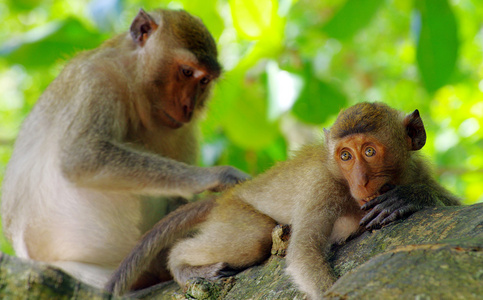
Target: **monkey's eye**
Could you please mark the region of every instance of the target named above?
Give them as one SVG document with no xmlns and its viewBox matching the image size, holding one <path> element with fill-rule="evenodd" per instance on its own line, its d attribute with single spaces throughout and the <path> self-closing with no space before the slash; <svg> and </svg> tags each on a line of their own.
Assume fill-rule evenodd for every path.
<svg viewBox="0 0 483 300">
<path fill-rule="evenodd" d="M 347 161 L 351 159 L 352 159 L 352 155 L 347 151 L 343 151 L 340 156 L 341 160 L 343 161 Z"/>
<path fill-rule="evenodd" d="M 187 77 L 191 77 L 193 75 L 193 71 L 191 69 L 183 68 L 182 71 L 183 75 Z"/>
<path fill-rule="evenodd" d="M 375 155 L 376 154 L 376 150 L 374 148 L 370 147 L 368 147 L 367 149 L 366 147 L 365 154 L 367 157 L 371 157 Z"/>
<path fill-rule="evenodd" d="M 201 84 L 203 85 L 207 85 L 210 81 L 211 80 L 207 77 L 203 77 L 200 81 Z"/>
</svg>

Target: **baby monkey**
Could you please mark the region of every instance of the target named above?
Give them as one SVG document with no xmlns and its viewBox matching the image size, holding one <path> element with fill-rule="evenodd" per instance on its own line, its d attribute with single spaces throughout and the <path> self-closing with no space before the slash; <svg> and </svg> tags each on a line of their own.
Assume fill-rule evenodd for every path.
<svg viewBox="0 0 483 300">
<path fill-rule="evenodd" d="M 292 234 L 287 253 L 287 272 L 300 289 L 312 299 L 321 299 L 324 291 L 334 283 L 335 277 L 325 255 L 330 243 L 344 240 L 362 227 L 368 229 L 382 226 L 429 206 L 458 205 L 460 201 L 436 182 L 429 172 L 428 164 L 415 152 L 425 146 L 426 134 L 418 110 L 406 115 L 381 103 L 360 103 L 341 112 L 330 131 L 325 130 L 325 142 L 318 145 L 308 145 L 298 152 L 293 159 L 280 163 L 265 173 L 227 191 L 218 198 L 186 205 L 173 212 L 159 222 L 140 242 L 122 263 L 108 283 L 107 290 L 119 294 L 157 282 L 156 258 L 169 252 L 168 267 L 175 281 L 183 286 L 189 278 L 198 277 L 213 279 L 228 275 L 263 261 L 270 255 L 271 231 L 276 223 L 291 224 Z"/>
</svg>

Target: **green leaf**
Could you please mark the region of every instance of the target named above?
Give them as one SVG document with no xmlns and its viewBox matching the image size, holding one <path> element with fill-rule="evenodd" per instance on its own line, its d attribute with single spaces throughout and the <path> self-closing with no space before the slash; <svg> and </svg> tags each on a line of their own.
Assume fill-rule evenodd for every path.
<svg viewBox="0 0 483 300">
<path fill-rule="evenodd" d="M 209 119 L 213 120 L 217 119 L 218 123 L 222 125 L 224 131 L 230 140 L 238 146 L 249 149 L 258 150 L 266 147 L 274 141 L 279 134 L 278 122 L 272 122 L 268 120 L 268 103 L 263 84 L 261 81 L 244 81 L 244 71 L 239 69 L 235 69 L 225 75 L 223 79 L 218 85 L 215 91 L 215 96 L 211 104 Z"/>
<path fill-rule="evenodd" d="M 184 0 L 182 1 L 184 9 L 190 13 L 202 19 L 203 22 L 213 36 L 218 39 L 223 31 L 224 27 L 224 23 L 223 20 L 218 12 L 215 0 L 196 1 L 188 0 Z"/>
<path fill-rule="evenodd" d="M 456 19 L 446 0 L 421 0 L 416 2 L 416 6 L 420 14 L 421 21 L 420 26 L 417 30 L 417 61 L 420 73 L 425 87 L 429 92 L 433 92 L 446 84 L 453 73 L 456 65 L 459 44 L 458 40 Z"/>
<path fill-rule="evenodd" d="M 231 0 L 230 3 L 234 27 L 241 36 L 247 39 L 258 39 L 275 23 L 277 16 L 276 12 L 278 8 L 278 3 L 274 0 Z"/>
<path fill-rule="evenodd" d="M 285 139 L 280 135 L 266 148 L 255 151 L 239 147 L 232 143 L 227 144 L 224 149 L 224 152 L 217 164 L 224 165 L 231 165 L 251 174 L 254 175 L 262 173 L 272 167 L 276 161 L 283 161 L 287 159 L 287 145 Z"/>
<path fill-rule="evenodd" d="M 35 9 L 38 5 L 42 3 L 42 0 L 9 0 L 8 3 L 8 7 L 15 10 L 24 11 L 30 11 Z"/>
<path fill-rule="evenodd" d="M 314 124 L 321 124 L 325 122 L 327 118 L 338 113 L 342 108 L 346 106 L 348 101 L 346 95 L 336 86 L 327 82 L 319 80 L 310 72 L 310 67 L 309 65 L 305 67 L 305 84 L 299 97 L 293 107 L 292 112 L 301 120 L 307 123 Z"/>
<path fill-rule="evenodd" d="M 383 0 L 348 0 L 334 16 L 324 25 L 323 30 L 331 37 L 342 40 L 351 38 L 361 29 L 368 25 L 380 6 L 383 2 Z"/>
<path fill-rule="evenodd" d="M 80 50 L 90 49 L 99 45 L 105 36 L 89 31 L 78 19 L 70 18 L 61 22 L 53 22 L 25 34 L 16 39 L 6 43 L 0 50 L 0 55 L 5 57 L 11 64 L 21 64 L 28 68 L 41 68 L 49 66 L 58 60 L 69 56 Z"/>
</svg>

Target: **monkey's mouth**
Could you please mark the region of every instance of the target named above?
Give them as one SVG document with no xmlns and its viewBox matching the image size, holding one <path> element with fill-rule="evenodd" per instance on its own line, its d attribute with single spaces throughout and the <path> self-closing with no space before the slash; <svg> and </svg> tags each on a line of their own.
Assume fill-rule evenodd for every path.
<svg viewBox="0 0 483 300">
<path fill-rule="evenodd" d="M 395 186 L 394 184 L 386 183 L 374 194 L 363 199 L 359 200 L 360 204 L 362 205 L 372 200 L 395 188 Z"/>
<path fill-rule="evenodd" d="M 361 199 L 361 203 L 362 201 L 364 204 L 372 200 L 381 195 L 379 192 L 371 196 L 367 197 L 363 199 Z"/>
<path fill-rule="evenodd" d="M 159 109 L 160 112 L 162 116 L 163 122 L 165 125 L 173 129 L 176 129 L 181 127 L 182 125 L 183 127 L 183 123 L 178 121 L 175 119 L 164 110 L 163 109 Z"/>
</svg>

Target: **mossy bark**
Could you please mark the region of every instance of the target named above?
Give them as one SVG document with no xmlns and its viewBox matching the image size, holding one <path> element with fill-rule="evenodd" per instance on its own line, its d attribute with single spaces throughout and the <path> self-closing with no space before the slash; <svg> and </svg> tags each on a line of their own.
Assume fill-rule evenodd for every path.
<svg viewBox="0 0 483 300">
<path fill-rule="evenodd" d="M 340 279 L 327 292 L 325 297 L 329 299 L 480 299 L 483 294 L 483 203 L 470 206 L 432 208 L 418 212 L 406 219 L 377 230 L 366 232 L 342 245 L 333 246 L 329 259 Z M 193 280 L 186 291 L 181 290 L 173 281 L 124 297 L 125 298 L 158 299 L 304 299 L 304 295 L 297 290 L 283 270 L 285 266 L 285 259 L 276 255 L 272 255 L 264 264 L 250 268 L 233 277 L 213 282 L 200 279 Z M 53 299 L 118 299 L 99 290 L 78 282 L 63 272 L 42 264 L 2 255 L 0 262 L 0 298 L 5 299 Z M 278 245 L 273 254 L 283 254 L 283 250 Z"/>
</svg>

